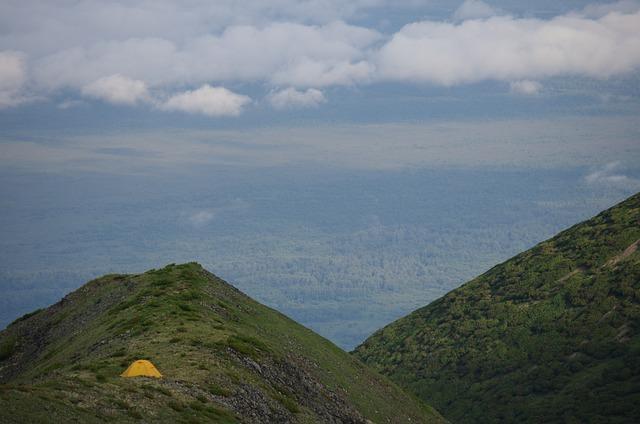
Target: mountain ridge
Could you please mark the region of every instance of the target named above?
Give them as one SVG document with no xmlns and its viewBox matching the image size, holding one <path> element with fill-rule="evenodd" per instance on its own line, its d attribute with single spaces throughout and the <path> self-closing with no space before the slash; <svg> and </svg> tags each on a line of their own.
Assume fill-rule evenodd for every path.
<svg viewBox="0 0 640 424">
<path fill-rule="evenodd" d="M 636 194 L 617 205 L 500 264 L 448 294 L 377 331 L 354 351 L 355 355 L 441 411 L 445 417 L 456 422 L 514 422 L 631 422 L 640 412 L 640 270 L 640 194 Z"/>
<path fill-rule="evenodd" d="M 19 318 L 0 333 L 0 422 L 48 422 L 53 416 L 59 421 L 101 422 L 105 420 L 160 422 L 280 422 L 284 423 L 333 422 L 356 423 L 445 422 L 439 414 L 367 367 L 328 341 L 276 311 L 258 303 L 195 263 L 169 266 L 137 275 L 108 275 L 89 282 L 50 307 Z M 163 379 L 123 378 L 118 376 L 133 360 L 150 359 L 164 375 Z"/>
</svg>

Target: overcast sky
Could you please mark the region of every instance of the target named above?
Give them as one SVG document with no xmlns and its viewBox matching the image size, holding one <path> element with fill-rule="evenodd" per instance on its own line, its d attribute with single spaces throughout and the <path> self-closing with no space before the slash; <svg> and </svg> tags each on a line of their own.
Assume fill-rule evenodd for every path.
<svg viewBox="0 0 640 424">
<path fill-rule="evenodd" d="M 141 172 L 194 165 L 275 166 L 308 163 L 370 170 L 443 166 L 590 167 L 609 173 L 637 167 L 640 157 L 640 77 L 640 2 L 633 0 L 614 2 L 496 0 L 490 3 L 479 0 L 358 0 L 186 1 L 7 0 L 0 3 L 0 161 L 5 170 Z"/>
<path fill-rule="evenodd" d="M 386 82 L 413 86 L 462 86 L 487 81 L 505 82 L 501 89 L 522 97 L 544 94 L 547 81 L 555 77 L 575 77 L 599 81 L 630 77 L 640 68 L 640 7 L 637 1 L 606 3 L 542 1 L 530 6 L 512 0 L 487 3 L 482 1 L 358 0 L 347 2 L 335 0 L 210 1 L 134 0 L 129 1 L 5 0 L 0 7 L 0 108 L 13 108 L 39 102 L 54 101 L 62 108 L 73 108 L 84 102 L 103 102 L 123 108 L 146 108 L 161 114 L 181 113 L 234 118 L 261 103 L 283 112 L 290 108 L 321 108 L 342 99 L 327 96 L 332 87 L 353 87 L 363 90 Z"/>
</svg>

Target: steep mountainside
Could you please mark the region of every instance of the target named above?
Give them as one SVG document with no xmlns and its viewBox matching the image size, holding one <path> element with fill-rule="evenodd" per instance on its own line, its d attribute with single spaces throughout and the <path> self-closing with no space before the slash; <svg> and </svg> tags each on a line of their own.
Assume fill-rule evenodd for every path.
<svg viewBox="0 0 640 424">
<path fill-rule="evenodd" d="M 571 228 L 500 265 L 427 306 L 379 330 L 355 350 L 355 355 L 439 409 L 449 420 L 459 422 L 636 422 L 640 414 L 640 251 L 640 193 L 593 218 Z"/>
<path fill-rule="evenodd" d="M 92 281 L 49 308 L 21 318 L 0 333 L 0 422 L 96 422 L 107 421 L 259 423 L 374 423 L 443 422 L 438 414 L 326 340 L 277 312 L 258 303 L 195 264 L 173 265 L 139 275 L 111 275 Z M 135 359 L 150 359 L 165 377 L 124 379 L 118 375 Z"/>
</svg>

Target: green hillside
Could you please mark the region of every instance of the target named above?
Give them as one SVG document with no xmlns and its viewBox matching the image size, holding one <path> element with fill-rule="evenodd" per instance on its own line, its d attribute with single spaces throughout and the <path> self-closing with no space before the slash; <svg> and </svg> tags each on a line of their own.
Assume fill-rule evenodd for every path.
<svg viewBox="0 0 640 424">
<path fill-rule="evenodd" d="M 66 422 L 130 422 L 311 423 L 319 422 L 352 423 L 420 423 L 444 421 L 437 413 L 326 340 L 277 312 L 254 301 L 196 264 L 171 265 L 139 275 L 110 275 L 90 282 L 49 308 L 21 318 L 0 333 L 0 423 Z M 150 359 L 164 375 L 163 379 L 140 378 L 126 379 L 118 376 L 135 359 Z"/>
<path fill-rule="evenodd" d="M 611 423 L 636 422 L 640 416 L 640 254 L 638 247 L 640 236 L 640 193 L 618 205 L 497 266 L 438 300 L 378 331 L 355 350 L 355 355 L 427 401 L 454 422 L 607 422 Z"/>
</svg>

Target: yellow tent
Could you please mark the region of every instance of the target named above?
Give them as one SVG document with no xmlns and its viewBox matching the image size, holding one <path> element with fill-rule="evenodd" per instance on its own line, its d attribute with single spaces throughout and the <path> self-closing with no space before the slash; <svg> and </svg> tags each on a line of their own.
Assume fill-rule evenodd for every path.
<svg viewBox="0 0 640 424">
<path fill-rule="evenodd" d="M 135 360 L 121 375 L 121 377 L 134 377 L 141 376 L 148 377 L 161 378 L 162 375 L 157 369 L 150 361 L 146 360 Z"/>
</svg>

